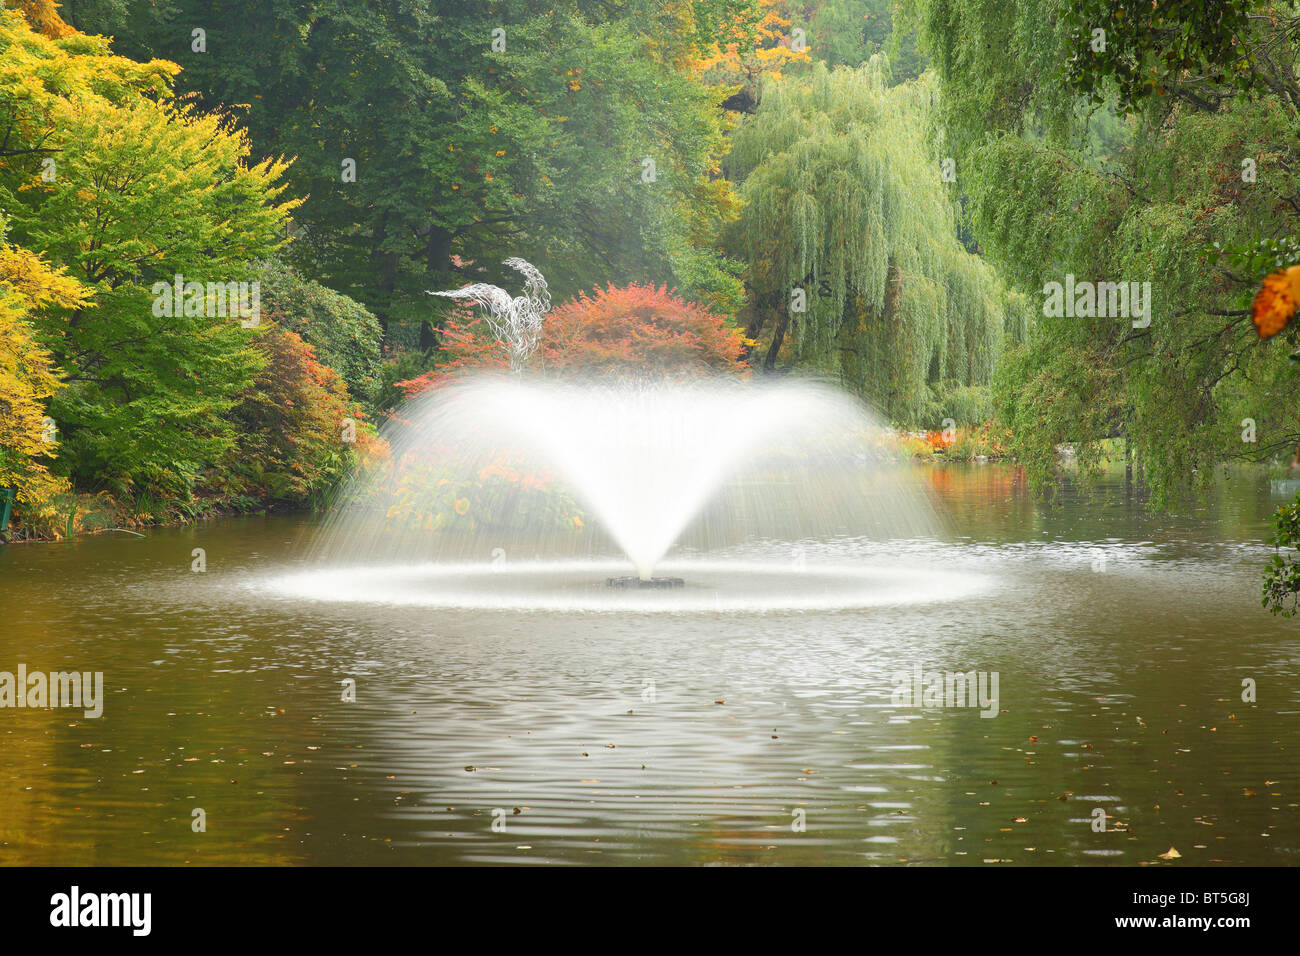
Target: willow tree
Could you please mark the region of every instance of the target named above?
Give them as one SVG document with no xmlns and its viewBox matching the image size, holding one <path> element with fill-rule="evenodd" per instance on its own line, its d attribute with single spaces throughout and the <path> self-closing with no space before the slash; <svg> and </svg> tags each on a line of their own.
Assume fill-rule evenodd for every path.
<svg viewBox="0 0 1300 956">
<path fill-rule="evenodd" d="M 931 410 L 932 384 L 986 385 L 1005 333 L 1023 334 L 1026 302 L 1007 293 L 994 271 L 958 241 L 953 187 L 945 181 L 932 118 L 935 87 L 930 76 L 889 88 L 886 62 L 878 55 L 856 70 L 815 65 L 808 77 L 767 82 L 756 113 L 738 129 L 730 159 L 732 177 L 742 181 L 743 208 L 735 239 L 747 262 L 752 301 L 748 333 L 767 342 L 764 368 L 774 369 L 787 342 L 792 361 L 813 365 L 835 375 L 898 421 L 917 422 Z"/>
<path fill-rule="evenodd" d="M 998 412 L 1014 432 L 1013 449 L 1036 485 L 1050 489 L 1063 474 L 1057 447 L 1069 441 L 1084 475 L 1100 466 L 1120 438 L 1153 507 L 1181 508 L 1198 502 L 1197 485 L 1209 483 L 1227 461 L 1289 462 L 1300 437 L 1300 380 L 1288 355 L 1300 345 L 1300 327 L 1262 343 L 1251 322 L 1250 302 L 1265 272 L 1297 263 L 1287 238 L 1300 236 L 1299 43 L 1293 33 L 1293 5 L 1254 0 L 1208 4 L 1179 0 L 1152 5 L 1080 0 L 1065 7 L 1055 0 L 992 4 L 979 0 L 918 0 L 922 46 L 942 82 L 944 127 L 956 160 L 971 227 L 999 272 L 1041 304 L 1044 285 L 1064 279 L 1150 281 L 1153 294 L 1143 320 L 1039 315 L 1024 347 L 1004 356 L 994 389 Z"/>
</svg>

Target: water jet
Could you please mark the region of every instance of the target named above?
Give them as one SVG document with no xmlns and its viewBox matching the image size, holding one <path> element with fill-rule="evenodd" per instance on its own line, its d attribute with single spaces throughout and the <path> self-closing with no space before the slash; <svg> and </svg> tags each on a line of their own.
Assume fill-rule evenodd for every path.
<svg viewBox="0 0 1300 956">
<path fill-rule="evenodd" d="M 888 567 L 888 555 L 876 566 L 817 565 L 819 552 L 848 540 L 859 553 L 873 543 L 931 538 L 936 530 L 936 517 L 921 487 L 897 466 L 878 420 L 854 398 L 833 387 L 810 381 L 753 382 L 736 378 L 559 380 L 527 373 L 479 374 L 431 389 L 403 405 L 383 431 L 392 453 L 379 469 L 355 477 L 326 527 L 317 558 L 349 575 L 375 574 L 386 600 L 401 599 L 396 590 L 424 587 L 438 596 L 410 594 L 414 603 L 617 609 L 591 591 L 663 591 L 660 608 L 843 605 L 880 603 L 901 570 Z M 917 600 L 926 570 L 916 569 L 897 592 Z M 730 570 L 720 574 L 720 555 L 729 555 Z M 758 549 L 766 558 L 757 564 L 748 558 Z"/>
</svg>

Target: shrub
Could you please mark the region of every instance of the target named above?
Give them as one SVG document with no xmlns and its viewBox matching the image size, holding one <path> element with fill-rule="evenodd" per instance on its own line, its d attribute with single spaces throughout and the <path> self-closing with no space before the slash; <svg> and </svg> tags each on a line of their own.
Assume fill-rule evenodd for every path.
<svg viewBox="0 0 1300 956">
<path fill-rule="evenodd" d="M 695 374 L 712 370 L 744 371 L 748 368 L 742 357 L 749 342 L 720 315 L 699 304 L 685 301 L 668 288 L 634 283 L 622 288 L 611 286 L 582 294 L 552 310 L 544 321 L 540 354 L 532 361 L 547 370 L 565 372 L 613 372 Z M 444 323 L 440 351 L 442 359 L 435 370 L 399 384 L 412 396 L 466 369 L 506 368 L 505 352 L 497 346 L 485 322 L 461 306 Z"/>
<path fill-rule="evenodd" d="M 222 484 L 222 474 L 232 478 L 221 490 L 227 494 L 247 494 L 268 501 L 315 505 L 354 464 L 363 463 L 384 451 L 370 426 L 362 421 L 363 413 L 349 398 L 345 385 L 336 371 L 316 360 L 314 349 L 294 332 L 271 325 L 258 338 L 257 347 L 267 361 L 231 416 L 241 436 L 234 452 L 212 480 Z M 355 426 L 355 441 L 345 441 L 346 419 Z"/>
<path fill-rule="evenodd" d="M 273 258 L 263 265 L 260 273 L 262 313 L 285 330 L 295 333 L 312 346 L 319 360 L 339 373 L 354 399 L 368 403 L 374 399 L 380 384 L 382 331 L 378 319 L 360 303 L 301 276 L 293 268 Z"/>
</svg>

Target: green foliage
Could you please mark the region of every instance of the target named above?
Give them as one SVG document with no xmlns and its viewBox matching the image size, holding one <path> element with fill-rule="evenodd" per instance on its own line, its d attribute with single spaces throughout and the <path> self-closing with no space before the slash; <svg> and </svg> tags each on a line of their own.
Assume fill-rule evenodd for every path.
<svg viewBox="0 0 1300 956">
<path fill-rule="evenodd" d="M 379 388 L 381 328 L 375 316 L 361 304 L 300 275 L 297 271 L 278 260 L 270 260 L 260 270 L 262 313 L 283 329 L 294 332 L 311 345 L 317 358 L 340 374 L 352 396 L 361 402 L 371 402 Z"/>
<path fill-rule="evenodd" d="M 1227 91 L 1228 96 L 1265 87 L 1265 72 L 1253 61 L 1247 46 L 1254 29 L 1249 18 L 1252 13 L 1274 10 L 1277 4 L 1235 0 L 1167 0 L 1149 5 L 1121 0 L 1071 0 L 1063 20 L 1073 35 L 1073 53 L 1065 70 L 1070 86 L 1100 102 L 1115 91 L 1126 106 L 1171 95 L 1206 105 Z M 1275 23 L 1273 29 L 1288 29 Z"/>
<path fill-rule="evenodd" d="M 1138 329 L 1125 319 L 1034 317 L 1024 347 L 1004 357 L 994 389 L 998 411 L 1014 429 L 1016 449 L 1039 488 L 1048 488 L 1058 475 L 1056 445 L 1072 442 L 1086 474 L 1100 463 L 1108 439 L 1124 438 L 1154 507 L 1180 507 L 1221 461 L 1273 459 L 1300 440 L 1300 385 L 1286 357 L 1297 346 L 1294 328 L 1261 346 L 1249 320 L 1249 304 L 1262 269 L 1288 253 L 1285 239 L 1298 233 L 1300 151 L 1294 134 L 1297 115 L 1287 75 L 1297 56 L 1282 21 L 1259 17 L 1242 33 L 1239 4 L 1161 4 L 1152 9 L 1086 2 L 1068 16 L 1051 0 L 999 6 L 972 0 L 918 2 L 924 46 L 943 80 L 943 120 L 956 161 L 971 230 L 989 259 L 1041 311 L 1044 283 L 1066 279 L 1152 283 L 1150 326 Z M 1087 24 L 1106 27 L 1108 53 L 1067 69 Z M 1252 80 L 1244 80 L 1232 67 L 1240 43 L 1251 60 Z M 1254 422 L 1257 441 L 1243 440 L 1247 418 Z M 1142 112 L 1116 115 L 1135 102 Z"/>
<path fill-rule="evenodd" d="M 987 384 L 1005 331 L 1020 331 L 1023 303 L 1009 299 L 996 274 L 957 240 L 955 204 L 942 181 L 931 108 L 936 92 L 931 78 L 887 88 L 883 58 L 875 57 L 860 70 L 831 70 L 817 63 L 809 77 L 767 84 L 757 114 L 739 129 L 729 164 L 742 185 L 745 208 L 735 238 L 747 261 L 756 302 L 751 335 L 770 320 L 775 328 L 765 365 L 770 368 L 787 332 L 794 338 L 795 357 L 833 373 L 901 422 L 914 423 L 927 416 L 931 381 Z M 800 290 L 806 295 L 806 313 L 794 304 Z"/>
<path fill-rule="evenodd" d="M 970 426 L 988 422 L 993 418 L 993 403 L 990 385 L 969 385 L 953 381 L 931 383 L 931 401 L 921 425 L 938 430 L 945 419 L 950 419 L 958 425 Z"/>
<path fill-rule="evenodd" d="M 1300 608 L 1300 559 L 1292 552 L 1300 552 L 1300 494 L 1292 505 L 1280 506 L 1273 518 L 1273 534 L 1271 543 L 1277 549 L 1265 572 L 1262 590 L 1262 605 L 1272 613 L 1291 618 Z"/>
<path fill-rule="evenodd" d="M 922 71 L 921 59 L 917 50 L 915 33 L 908 29 L 895 29 L 896 12 L 894 0 L 825 0 L 825 2 L 805 5 L 812 7 L 810 38 L 811 54 L 831 66 L 841 65 L 855 68 L 864 64 L 877 52 L 884 52 L 890 60 L 892 80 L 900 81 L 916 79 Z"/>
<path fill-rule="evenodd" d="M 203 115 L 176 103 L 166 91 L 167 64 L 139 65 L 107 54 L 102 41 L 74 35 L 50 44 L 27 33 L 4 11 L 0 42 L 25 51 L 14 69 L 42 79 L 0 94 L 0 110 L 11 115 L 10 154 L 0 166 L 0 204 L 9 212 L 10 239 L 58 264 L 93 293 L 94 307 L 48 305 L 36 314 L 37 333 L 67 381 L 49 406 L 63 439 L 57 469 L 79 481 L 121 490 L 140 484 L 184 497 L 198 472 L 219 458 L 236 439 L 226 415 L 261 363 L 238 319 L 185 314 L 188 308 L 156 315 L 154 283 L 170 288 L 176 274 L 197 282 L 253 279 L 249 262 L 274 251 L 293 202 L 279 202 L 283 163 L 250 161 L 248 140 L 222 117 Z"/>
<path fill-rule="evenodd" d="M 404 401 L 408 393 L 407 389 L 401 387 L 401 383 L 419 378 L 432 370 L 435 363 L 434 359 L 418 351 L 400 351 L 384 361 L 379 369 L 379 383 L 374 405 L 377 411 L 382 412 L 390 411 Z"/>
<path fill-rule="evenodd" d="M 149 15 L 132 3 L 131 40 L 137 53 L 173 57 L 185 68 L 178 82 L 208 107 L 247 103 L 244 121 L 263 154 L 297 156 L 289 177 L 295 193 L 311 197 L 295 218 L 308 228 L 288 255 L 308 275 L 364 303 L 389 325 L 415 324 L 421 350 L 432 344 L 426 323 L 440 316 L 423 292 L 472 279 L 469 262 L 495 269 L 506 255 L 522 255 L 542 267 L 560 296 L 597 281 L 664 280 L 734 312 L 743 294 L 732 268 L 709 245 L 709 234 L 728 213 L 728 193 L 710 180 L 723 144 L 717 93 L 674 66 L 692 46 L 730 35 L 733 9 L 717 0 L 662 4 L 646 2 L 439 4 L 410 0 L 360 7 L 352 0 L 328 0 L 310 5 L 233 0 L 213 19 L 204 0 L 176 0 Z M 189 48 L 192 24 L 208 24 L 207 51 L 197 54 Z M 657 181 L 641 182 L 642 160 L 655 160 Z M 345 181 L 343 161 L 355 160 L 356 181 Z M 504 51 L 491 48 L 497 28 L 504 30 Z"/>
</svg>

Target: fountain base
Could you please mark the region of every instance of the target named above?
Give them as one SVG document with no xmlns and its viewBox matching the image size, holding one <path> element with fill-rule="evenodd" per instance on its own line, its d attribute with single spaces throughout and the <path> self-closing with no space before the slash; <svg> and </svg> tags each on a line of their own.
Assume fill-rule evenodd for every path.
<svg viewBox="0 0 1300 956">
<path fill-rule="evenodd" d="M 637 576 L 607 577 L 607 586 L 613 588 L 661 589 L 684 587 L 684 579 L 675 577 L 654 577 L 647 579 L 643 579 Z"/>
</svg>

